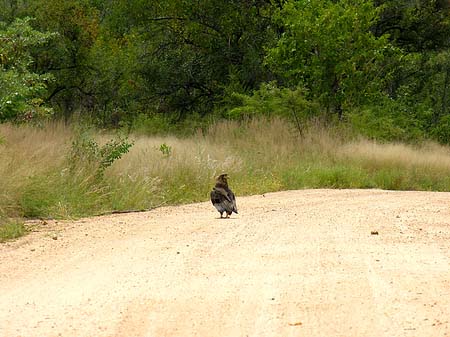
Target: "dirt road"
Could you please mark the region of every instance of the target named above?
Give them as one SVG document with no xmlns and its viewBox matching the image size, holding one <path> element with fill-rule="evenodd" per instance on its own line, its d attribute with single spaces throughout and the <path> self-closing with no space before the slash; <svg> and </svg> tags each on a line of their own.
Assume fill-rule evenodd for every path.
<svg viewBox="0 0 450 337">
<path fill-rule="evenodd" d="M 0 245 L 0 337 L 113 336 L 361 336 L 450 336 L 450 193 L 396 192 L 373 190 L 305 190 L 238 198 L 239 215 L 227 220 L 217 220 L 218 214 L 209 203 L 160 208 L 149 212 L 115 215 L 71 222 L 49 223 L 30 235 L 17 241 Z"/>
</svg>

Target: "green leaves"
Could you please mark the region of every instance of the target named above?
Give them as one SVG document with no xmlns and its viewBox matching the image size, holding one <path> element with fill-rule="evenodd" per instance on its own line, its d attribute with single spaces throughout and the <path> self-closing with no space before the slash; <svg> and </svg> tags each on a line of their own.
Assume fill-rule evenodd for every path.
<svg viewBox="0 0 450 337">
<path fill-rule="evenodd" d="M 46 43 L 55 34 L 38 32 L 31 27 L 31 18 L 17 19 L 10 26 L 0 22 L 0 122 L 11 121 L 20 122 L 50 115 L 52 112 L 51 108 L 47 107 L 43 104 L 47 90 L 47 86 L 54 78 L 49 74 L 38 74 L 31 71 L 30 69 L 33 63 L 31 52 L 33 48 L 40 46 Z"/>
<path fill-rule="evenodd" d="M 356 1 L 345 0 L 337 2 L 326 0 L 299 0 L 288 2 L 280 12 L 276 19 L 282 25 L 284 32 L 278 41 L 277 46 L 269 50 L 267 61 L 271 68 L 282 76 L 293 86 L 302 85 L 308 89 L 312 97 L 316 98 L 329 108 L 340 110 L 343 105 L 349 105 L 359 103 L 367 99 L 373 92 L 380 91 L 382 87 L 383 62 L 387 54 L 393 50 L 386 36 L 377 37 L 371 33 L 371 28 L 378 16 L 378 10 L 371 1 L 360 0 Z"/>
<path fill-rule="evenodd" d="M 263 83 L 258 90 L 254 91 L 252 95 L 237 94 L 233 95 L 242 102 L 239 107 L 234 108 L 229 111 L 229 116 L 233 118 L 237 118 L 257 116 L 264 116 L 268 117 L 273 116 L 285 116 L 283 117 L 301 116 L 301 120 L 311 115 L 311 111 L 314 109 L 314 105 L 306 100 L 306 91 L 300 87 L 293 90 L 286 88 L 279 88 L 275 82 Z"/>
<path fill-rule="evenodd" d="M 145 113 L 157 112 L 173 116 L 179 120 L 196 112 L 203 116 L 211 113 L 228 93 L 227 89 L 231 82 L 231 74 L 241 87 L 250 90 L 257 88 L 268 72 L 262 65 L 264 51 L 263 46 L 274 37 L 271 27 L 270 17 L 273 5 L 268 1 L 229 1 L 209 0 L 198 2 L 179 0 L 146 2 L 138 0 L 118 1 L 111 6 L 115 17 L 107 17 L 106 21 L 113 35 L 126 37 L 135 34 L 139 36 L 124 48 L 136 48 L 136 61 L 134 67 L 141 85 L 137 88 L 139 96 L 138 100 L 147 103 L 140 107 Z"/>
</svg>

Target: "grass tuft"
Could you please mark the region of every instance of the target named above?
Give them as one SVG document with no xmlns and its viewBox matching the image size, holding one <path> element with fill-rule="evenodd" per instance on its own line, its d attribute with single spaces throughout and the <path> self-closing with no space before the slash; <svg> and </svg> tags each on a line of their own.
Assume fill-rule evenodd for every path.
<svg viewBox="0 0 450 337">
<path fill-rule="evenodd" d="M 0 242 L 5 242 L 5 241 L 14 239 L 22 236 L 26 233 L 26 229 L 23 223 L 14 222 L 10 222 L 5 224 L 0 224 Z"/>
</svg>

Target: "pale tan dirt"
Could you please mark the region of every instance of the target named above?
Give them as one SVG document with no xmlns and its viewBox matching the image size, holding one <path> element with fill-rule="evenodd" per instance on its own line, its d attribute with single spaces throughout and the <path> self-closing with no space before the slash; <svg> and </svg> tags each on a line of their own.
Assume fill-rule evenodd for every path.
<svg viewBox="0 0 450 337">
<path fill-rule="evenodd" d="M 64 336 L 183 336 L 374 336 L 450 336 L 450 193 L 400 192 L 373 190 L 304 190 L 237 198 L 240 214 L 228 220 L 220 220 L 213 206 L 208 203 L 162 208 L 143 213 L 124 214 L 49 224 L 20 240 L 0 246 L 0 337 L 31 336 L 41 337 Z"/>
</svg>

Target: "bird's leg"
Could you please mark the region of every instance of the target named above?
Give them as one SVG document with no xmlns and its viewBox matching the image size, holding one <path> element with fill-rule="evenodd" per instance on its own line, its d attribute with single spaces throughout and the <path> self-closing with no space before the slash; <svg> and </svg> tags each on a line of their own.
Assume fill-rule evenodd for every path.
<svg viewBox="0 0 450 337">
<path fill-rule="evenodd" d="M 223 217 L 223 212 L 220 212 L 220 219 L 224 218 Z"/>
<path fill-rule="evenodd" d="M 230 214 L 228 212 L 226 216 L 227 219 L 230 218 Z"/>
</svg>

